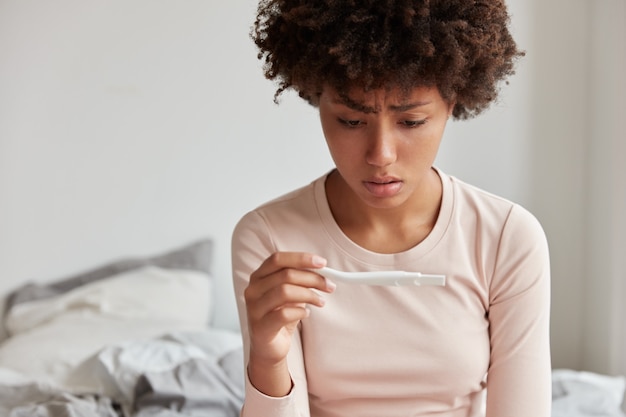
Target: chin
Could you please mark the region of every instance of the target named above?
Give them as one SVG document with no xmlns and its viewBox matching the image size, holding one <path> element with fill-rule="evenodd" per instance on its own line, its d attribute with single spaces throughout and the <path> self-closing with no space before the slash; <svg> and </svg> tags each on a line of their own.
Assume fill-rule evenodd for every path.
<svg viewBox="0 0 626 417">
<path fill-rule="evenodd" d="M 396 209 L 400 207 L 404 204 L 406 200 L 398 196 L 393 197 L 379 198 L 373 197 L 375 198 L 370 197 L 362 200 L 364 204 L 371 208 L 381 210 L 385 210 Z"/>
</svg>

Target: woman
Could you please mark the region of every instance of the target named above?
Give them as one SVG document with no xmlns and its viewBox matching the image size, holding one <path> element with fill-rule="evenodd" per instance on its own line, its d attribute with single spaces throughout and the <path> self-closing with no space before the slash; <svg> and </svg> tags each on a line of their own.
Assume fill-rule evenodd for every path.
<svg viewBox="0 0 626 417">
<path fill-rule="evenodd" d="M 328 1 L 261 1 L 252 35 L 265 62 L 265 77 L 279 82 L 278 94 L 290 87 L 319 110 L 324 136 L 336 168 L 307 186 L 266 204 L 245 215 L 234 230 L 232 246 L 234 283 L 238 303 L 246 357 L 246 397 L 242 416 L 329 417 L 339 416 L 546 417 L 550 415 L 549 290 L 549 263 L 546 239 L 536 219 L 520 206 L 471 186 L 432 167 L 448 118 L 470 118 L 480 113 L 496 98 L 499 83 L 513 73 L 514 62 L 521 54 L 508 30 L 508 13 L 502 0 Z M 397 287 L 333 283 L 314 271 L 325 265 L 345 271 L 405 270 L 447 275 L 445 287 Z"/>
</svg>

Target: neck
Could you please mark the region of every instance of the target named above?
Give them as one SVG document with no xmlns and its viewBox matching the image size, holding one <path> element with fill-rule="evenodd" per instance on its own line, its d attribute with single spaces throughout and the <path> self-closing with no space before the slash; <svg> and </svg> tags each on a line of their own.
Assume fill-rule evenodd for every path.
<svg viewBox="0 0 626 417">
<path fill-rule="evenodd" d="M 442 188 L 438 174 L 433 169 L 432 176 L 428 177 L 418 186 L 407 200 L 397 206 L 386 208 L 378 208 L 367 205 L 352 191 L 337 171 L 330 174 L 326 182 L 326 192 L 329 204 L 335 220 L 344 233 L 357 244 L 369 250 L 381 253 L 395 253 L 407 250 L 421 242 L 430 233 L 436 222 L 441 202 Z"/>
</svg>

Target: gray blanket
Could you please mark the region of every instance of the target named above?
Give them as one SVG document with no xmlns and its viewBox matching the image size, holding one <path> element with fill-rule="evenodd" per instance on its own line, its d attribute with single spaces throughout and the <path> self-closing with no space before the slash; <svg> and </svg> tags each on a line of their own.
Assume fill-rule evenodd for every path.
<svg viewBox="0 0 626 417">
<path fill-rule="evenodd" d="M 188 416 L 237 417 L 243 402 L 244 386 L 242 371 L 243 355 L 241 346 L 233 347 L 232 339 L 215 339 L 216 333 L 210 332 L 205 334 L 183 334 L 169 335 L 154 341 L 154 343 L 167 343 L 171 350 L 172 357 L 185 358 L 175 351 L 176 346 L 191 352 L 195 349 L 202 353 L 175 364 L 160 362 L 125 369 L 124 356 L 130 352 L 136 355 L 139 347 L 128 345 L 118 346 L 113 350 L 105 350 L 84 362 L 77 371 L 81 381 L 89 382 L 87 378 L 95 379 L 91 387 L 82 391 L 74 387 L 70 390 L 41 381 L 33 381 L 9 371 L 0 369 L 0 415 L 10 417 L 176 417 Z M 144 342 L 139 348 L 146 350 L 146 357 L 151 355 L 150 341 Z M 143 370 L 137 375 L 137 369 Z"/>
</svg>

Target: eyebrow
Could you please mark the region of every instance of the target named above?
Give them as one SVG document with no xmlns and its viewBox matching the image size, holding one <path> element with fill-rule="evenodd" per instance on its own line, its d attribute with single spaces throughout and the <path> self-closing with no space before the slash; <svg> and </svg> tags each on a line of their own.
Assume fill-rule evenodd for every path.
<svg viewBox="0 0 626 417">
<path fill-rule="evenodd" d="M 431 103 L 431 101 L 419 101 L 417 102 L 409 103 L 397 105 L 391 105 L 390 104 L 389 109 L 396 112 L 402 112 L 427 105 Z"/>
<path fill-rule="evenodd" d="M 355 101 L 348 97 L 343 96 L 339 99 L 332 100 L 336 104 L 344 105 L 356 111 L 368 114 L 372 113 L 376 113 L 380 112 L 380 107 L 376 107 L 368 106 L 362 103 Z M 402 112 L 414 109 L 415 108 L 427 105 L 431 103 L 431 101 L 416 101 L 418 102 L 405 103 L 397 105 L 389 105 L 388 109 L 394 112 Z"/>
</svg>

